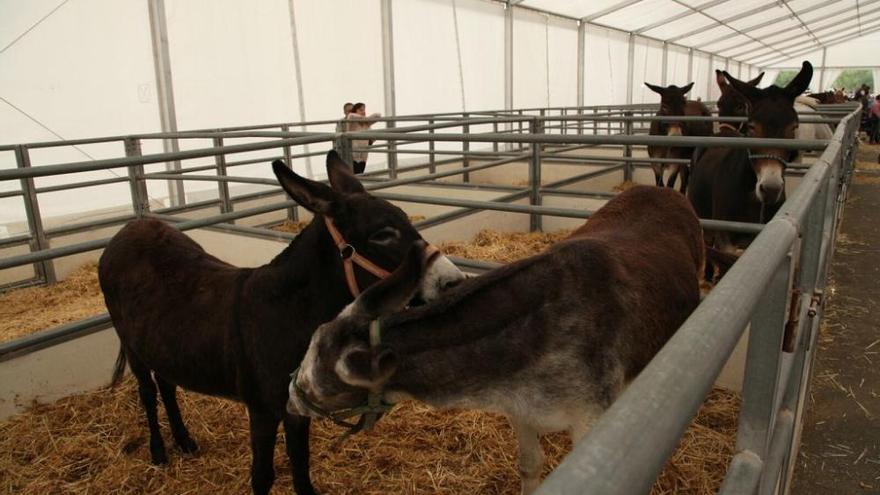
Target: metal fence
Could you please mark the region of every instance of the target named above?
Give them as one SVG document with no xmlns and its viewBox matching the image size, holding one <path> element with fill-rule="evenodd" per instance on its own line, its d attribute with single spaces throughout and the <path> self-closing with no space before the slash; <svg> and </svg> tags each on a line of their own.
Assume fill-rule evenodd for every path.
<svg viewBox="0 0 880 495">
<path fill-rule="evenodd" d="M 274 179 L 230 175 L 230 168 L 282 158 L 287 161 L 325 154 L 304 148 L 309 144 L 330 143 L 345 156 L 352 152 L 351 140 L 377 140 L 368 151 L 387 155 L 387 168 L 363 175 L 366 188 L 379 197 L 398 202 L 445 205 L 456 209 L 415 223 L 417 228 L 432 227 L 490 209 L 529 215 L 531 230 L 541 230 L 543 216 L 589 218 L 591 210 L 542 206 L 543 198 L 558 196 L 608 199 L 609 191 L 574 191 L 565 187 L 614 173 L 629 181 L 637 167 L 647 167 L 655 160 L 632 153 L 647 145 L 751 147 L 770 144 L 778 148 L 822 152 L 813 165 L 792 166 L 786 174 L 802 176 L 801 184 L 774 218 L 765 225 L 702 219 L 701 224 L 712 229 L 761 234 L 647 368 L 541 487 L 539 493 L 633 494 L 647 492 L 749 322 L 751 326 L 737 447 L 722 493 L 770 493 L 780 484 L 784 491 L 793 464 L 791 459 L 822 308 L 821 301 L 836 228 L 851 165 L 859 112 L 847 106 L 821 106 L 819 114 L 801 115 L 801 123 L 828 123 L 837 127 L 833 141 L 774 140 L 647 136 L 647 128 L 655 118 L 656 105 L 529 109 L 384 118 L 387 129 L 355 133 L 316 132 L 315 128 L 335 125 L 337 121 L 290 123 L 172 133 L 158 133 L 71 141 L 0 146 L 0 152 L 14 152 L 18 168 L 0 171 L 0 181 L 20 181 L 20 190 L 0 193 L 0 198 L 22 197 L 29 233 L 0 240 L 0 250 L 26 244 L 31 252 L 0 258 L 0 270 L 32 264 L 36 277 L 18 282 L 17 286 L 55 281 L 53 259 L 104 248 L 109 238 L 51 248 L 53 237 L 120 225 L 138 217 L 162 218 L 182 230 L 211 228 L 239 234 L 288 240 L 296 235 L 267 229 L 267 225 L 243 226 L 235 221 L 271 212 L 286 211 L 287 219 L 299 216 L 296 203 L 286 199 L 241 209 L 241 204 L 282 194 Z M 38 199 L 40 193 L 118 183 L 129 183 L 131 212 L 96 221 L 44 229 Z M 109 327 L 111 321 L 106 313 L 0 345 L 1 361 Z M 117 142 L 125 157 L 31 167 L 30 151 L 34 149 Z M 387 192 L 390 188 L 410 184 L 494 190 L 503 195 L 489 202 Z M 528 183 L 522 186 L 480 184 L 471 180 L 473 173 L 510 164 L 528 167 Z M 126 176 L 38 188 L 33 183 L 37 177 L 124 168 Z M 168 153 L 142 154 L 142 143 L 162 139 L 211 141 L 211 147 Z M 217 199 L 186 203 L 185 181 L 211 181 L 217 184 Z M 556 181 L 542 182 L 542 168 L 546 165 L 590 166 L 590 170 Z M 168 181 L 171 206 L 154 209 L 147 195 L 147 181 Z M 266 185 L 272 189 L 235 196 L 230 193 L 229 183 Z M 233 161 L 235 154 L 271 150 L 273 156 Z M 489 269 L 495 264 L 455 258 L 460 267 Z M 189 220 L 179 215 L 212 208 L 220 213 Z M 403 167 L 397 159 L 411 154 L 427 158 Z M 691 117 L 686 120 L 741 122 L 739 118 Z M 165 172 L 144 172 L 144 165 L 168 163 Z M 213 160 L 207 165 L 181 166 L 181 162 L 200 158 Z M 460 150 L 436 149 L 440 142 L 460 143 Z M 590 151 L 611 146 L 619 157 Z M 463 178 L 458 184 L 438 181 L 454 175 Z M 471 143 L 487 143 L 492 148 L 472 149 Z M 229 145 L 228 140 L 252 139 L 249 143 Z M 785 336 L 791 353 L 782 351 Z M 428 149 L 411 149 L 419 142 Z"/>
</svg>

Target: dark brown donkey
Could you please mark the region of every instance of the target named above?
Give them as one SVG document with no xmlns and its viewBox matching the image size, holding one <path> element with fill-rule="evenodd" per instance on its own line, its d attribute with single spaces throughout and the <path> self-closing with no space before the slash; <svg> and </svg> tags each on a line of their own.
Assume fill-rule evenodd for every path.
<svg viewBox="0 0 880 495">
<path fill-rule="evenodd" d="M 716 104 L 719 117 L 746 117 L 748 114 L 748 101 L 738 92 L 731 87 L 721 70 L 716 70 L 716 82 L 719 87 L 721 94 Z M 746 126 L 745 123 L 720 123 L 719 130 L 715 135 L 717 137 L 736 137 L 741 136 Z M 764 76 L 763 71 L 755 78 L 745 83 L 756 88 Z"/>
<path fill-rule="evenodd" d="M 692 89 L 693 82 L 683 87 L 672 85 L 664 88 L 644 82 L 646 86 L 661 96 L 660 109 L 656 115 L 665 117 L 684 116 L 712 116 L 709 110 L 702 102 L 686 100 L 684 95 Z M 678 122 L 674 121 L 652 121 L 649 135 L 680 136 L 710 136 L 712 132 L 712 122 Z M 681 182 L 680 191 L 684 193 L 688 187 L 689 175 L 688 165 L 677 163 L 652 162 L 651 166 L 655 176 L 656 186 L 664 186 L 663 176 L 665 169 L 669 168 L 671 172 L 665 186 L 673 188 L 677 178 L 681 172 Z M 690 160 L 694 151 L 693 147 L 648 146 L 648 153 L 651 158 L 665 158 Z"/>
<path fill-rule="evenodd" d="M 794 159 L 796 152 L 772 148 L 738 149 L 723 147 L 708 148 L 694 164 L 692 183 L 687 195 L 699 217 L 722 220 L 765 223 L 777 212 L 785 199 L 784 173 L 788 162 Z M 724 71 L 723 76 L 730 85 L 730 89 L 738 93 L 747 103 L 747 137 L 794 139 L 798 126 L 798 116 L 793 107 L 794 99 L 806 89 L 812 76 L 812 67 L 809 62 L 804 62 L 801 72 L 784 88 L 773 86 L 763 89 L 756 88 L 750 83 L 737 80 Z M 707 243 L 722 251 L 733 252 L 737 245 L 746 245 L 754 236 L 744 235 L 732 237 L 726 232 L 707 232 Z"/>
<path fill-rule="evenodd" d="M 641 186 L 627 190 L 611 200 L 570 238 L 533 257 L 498 268 L 478 278 L 469 279 L 426 306 L 397 313 L 420 283 L 425 255 L 416 247 L 393 275 L 368 290 L 334 320 L 319 327 L 291 387 L 288 411 L 307 415 L 314 407 L 333 412 L 363 403 L 370 390 L 374 402 L 379 394 L 388 404 L 411 398 L 439 408 L 457 407 L 502 412 L 508 416 L 517 435 L 523 492 L 528 493 L 538 485 L 544 461 L 538 434 L 566 430 L 575 442 L 638 374 L 698 305 L 700 294 L 697 281 L 703 262 L 704 246 L 698 220 L 685 197 L 671 189 Z"/>
<path fill-rule="evenodd" d="M 236 268 L 206 253 L 199 245 L 169 225 L 156 220 L 140 220 L 129 223 L 111 240 L 100 260 L 99 275 L 105 301 L 122 344 L 113 382 L 122 376 L 126 359 L 138 383 L 139 393 L 150 428 L 150 450 L 153 464 L 168 462 L 157 418 L 157 386 L 167 413 L 175 443 L 183 452 L 193 452 L 197 448 L 183 423 L 174 393 L 177 387 L 245 402 L 248 410 L 252 453 L 251 485 L 256 494 L 268 493 L 274 480 L 273 455 L 278 424 L 283 422 L 295 490 L 300 495 L 314 494 L 309 475 L 309 418 L 285 414 L 289 376 L 307 349 L 312 332 L 353 300 L 352 293 L 379 280 L 360 266 L 352 269 L 354 288 L 347 285 L 343 258 L 370 260 L 384 270 L 393 270 L 420 236 L 401 209 L 368 194 L 334 151 L 326 159 L 331 187 L 298 176 L 279 161 L 273 162 L 274 172 L 285 191 L 316 217 L 270 264 L 254 269 Z M 425 300 L 437 298 L 440 288 L 457 283 L 464 276 L 443 257 L 419 288 Z M 329 229 L 336 229 L 338 243 Z"/>
</svg>

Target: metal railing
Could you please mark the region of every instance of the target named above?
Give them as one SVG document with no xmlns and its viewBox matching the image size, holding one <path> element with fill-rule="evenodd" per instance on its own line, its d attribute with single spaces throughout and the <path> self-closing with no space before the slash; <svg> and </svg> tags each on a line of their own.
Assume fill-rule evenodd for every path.
<svg viewBox="0 0 880 495">
<path fill-rule="evenodd" d="M 569 186 L 613 174 L 631 181 L 635 170 L 657 161 L 634 153 L 646 145 L 751 147 L 770 144 L 778 148 L 823 152 L 811 166 L 792 167 L 787 173 L 804 177 L 778 214 L 766 225 L 701 219 L 703 227 L 760 235 L 657 356 L 540 489 L 539 493 L 629 494 L 646 492 L 675 446 L 750 320 L 751 326 L 736 455 L 731 464 L 721 493 L 752 493 L 759 484 L 763 494 L 788 481 L 794 433 L 802 410 L 805 380 L 809 377 L 827 269 L 833 250 L 834 235 L 852 161 L 852 149 L 858 125 L 858 111 L 836 105 L 820 108 L 821 114 L 803 115 L 801 121 L 837 125 L 833 141 L 811 141 L 647 136 L 647 126 L 656 119 L 656 104 L 438 114 L 384 118 L 395 127 L 364 132 L 289 132 L 290 128 L 306 129 L 337 124 L 335 120 L 218 129 L 0 146 L 0 152 L 14 151 L 18 168 L 0 171 L 0 181 L 20 181 L 20 190 L 0 194 L 24 199 L 29 233 L 0 240 L 0 249 L 28 244 L 31 252 L 0 258 L 0 270 L 33 264 L 36 277 L 17 284 L 53 282 L 53 259 L 103 248 L 109 237 L 51 248 L 53 238 L 94 229 L 116 226 L 138 217 L 165 219 L 181 230 L 204 228 L 287 241 L 296 235 L 234 222 L 258 215 L 286 211 L 286 218 L 298 218 L 297 204 L 283 197 L 275 179 L 230 175 L 231 168 L 283 158 L 287 160 L 324 155 L 324 151 L 293 153 L 305 144 L 332 143 L 344 156 L 352 152 L 351 139 L 378 141 L 368 151 L 395 157 L 386 168 L 362 175 L 365 187 L 377 196 L 396 202 L 441 205 L 455 209 L 415 223 L 416 228 L 432 227 L 487 210 L 527 214 L 531 230 L 541 230 L 543 217 L 589 218 L 591 210 L 544 206 L 544 198 L 559 196 L 605 199 L 614 195 L 608 191 L 570 190 Z M 131 212 L 96 221 L 45 229 L 39 209 L 39 193 L 125 182 L 129 183 Z M 109 327 L 109 317 L 105 314 L 0 344 L 0 361 Z M 30 149 L 115 142 L 120 144 L 125 156 L 85 162 L 30 166 Z M 182 192 L 187 181 L 209 181 L 217 183 L 217 198 L 154 208 L 147 195 L 147 181 L 174 181 Z M 385 191 L 403 185 L 490 190 L 500 195 L 488 202 Z M 126 176 L 47 187 L 35 187 L 34 178 L 108 169 L 125 169 Z M 479 172 L 510 165 L 526 167 L 527 183 L 520 186 L 479 184 Z M 168 153 L 142 154 L 142 142 L 161 139 L 210 140 L 210 147 Z M 542 170 L 546 164 L 590 168 L 563 179 L 542 184 Z M 212 162 L 163 172 L 144 172 L 144 165 L 208 158 Z M 264 185 L 271 189 L 235 195 L 229 183 Z M 456 258 L 458 265 L 483 271 L 496 264 Z M 188 220 L 179 215 L 209 207 L 220 213 Z M 232 160 L 235 154 L 274 150 L 274 156 Z M 396 159 L 412 154 L 427 158 L 417 163 L 404 165 Z M 686 120 L 740 122 L 737 118 L 691 117 Z M 460 142 L 460 150 L 439 150 L 436 143 Z M 229 145 L 229 140 L 245 138 L 258 141 Z M 241 208 L 241 204 L 257 200 L 270 203 Z M 490 143 L 492 148 L 476 149 L 472 143 Z M 610 146 L 619 156 L 598 153 Z M 438 180 L 457 176 L 463 180 L 453 183 Z M 421 142 L 427 149 L 411 149 Z"/>
</svg>

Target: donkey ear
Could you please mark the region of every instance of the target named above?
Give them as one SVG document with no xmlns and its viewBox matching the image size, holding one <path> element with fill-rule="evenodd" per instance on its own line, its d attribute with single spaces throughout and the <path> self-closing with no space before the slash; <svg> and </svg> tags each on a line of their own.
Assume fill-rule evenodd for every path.
<svg viewBox="0 0 880 495">
<path fill-rule="evenodd" d="M 656 93 L 660 94 L 661 96 L 664 94 L 665 88 L 658 86 L 653 85 L 649 83 L 645 82 L 644 84 L 650 89 Z"/>
<path fill-rule="evenodd" d="M 370 350 L 360 343 L 350 344 L 343 350 L 335 367 L 336 373 L 343 382 L 353 386 L 370 389 L 376 389 L 387 381 L 397 369 L 398 361 L 396 354 L 389 347 L 384 347 L 375 352 Z"/>
<path fill-rule="evenodd" d="M 723 92 L 729 84 L 723 74 L 721 70 L 716 69 L 715 71 L 716 77 L 716 82 L 719 87 L 722 91 Z"/>
<path fill-rule="evenodd" d="M 295 173 L 280 160 L 275 160 L 272 164 L 274 173 L 282 187 L 292 199 L 313 213 L 325 214 L 329 213 L 334 202 L 338 199 L 338 195 L 329 187 L 321 183 L 307 179 Z"/>
<path fill-rule="evenodd" d="M 760 98 L 762 94 L 760 90 L 731 76 L 728 72 L 724 71 L 722 73 L 727 80 L 735 90 L 750 102 L 754 102 Z"/>
<path fill-rule="evenodd" d="M 359 180 L 355 177 L 351 166 L 344 162 L 335 150 L 331 150 L 327 155 L 326 160 L 326 166 L 329 180 L 331 185 L 334 190 L 342 194 L 352 194 L 366 192 Z"/>
<path fill-rule="evenodd" d="M 680 88 L 679 89 L 680 94 L 683 96 L 689 92 L 692 88 L 694 84 L 694 82 L 692 82 Z"/>
<path fill-rule="evenodd" d="M 414 242 L 400 266 L 387 278 L 373 285 L 359 296 L 355 304 L 357 310 L 356 313 L 371 320 L 401 310 L 412 298 L 420 286 L 429 264 L 434 260 L 438 253 L 433 253 L 427 258 L 425 254 L 426 243 L 421 240 Z"/>
<path fill-rule="evenodd" d="M 800 71 L 784 89 L 787 94 L 793 99 L 802 94 L 807 88 L 812 78 L 813 70 L 812 66 L 809 61 L 803 61 L 802 68 Z"/>
<path fill-rule="evenodd" d="M 758 76 L 751 80 L 746 83 L 754 87 L 757 87 L 760 83 L 765 73 L 761 72 Z"/>
</svg>

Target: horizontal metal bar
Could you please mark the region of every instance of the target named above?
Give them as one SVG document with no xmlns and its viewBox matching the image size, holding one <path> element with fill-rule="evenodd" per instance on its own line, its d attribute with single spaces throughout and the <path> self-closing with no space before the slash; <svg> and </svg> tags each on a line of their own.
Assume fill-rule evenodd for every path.
<svg viewBox="0 0 880 495">
<path fill-rule="evenodd" d="M 70 234 L 93 230 L 127 222 L 137 218 L 134 214 L 126 214 L 103 219 L 71 224 L 67 224 L 45 230 L 46 235 L 51 237 L 56 236 L 70 235 Z"/>
<path fill-rule="evenodd" d="M 31 239 L 31 234 L 18 234 L 20 235 L 11 236 L 6 238 L 0 239 L 0 248 L 6 248 L 15 246 L 20 245 L 25 245 L 30 243 Z"/>
<path fill-rule="evenodd" d="M 99 315 L 72 322 L 50 329 L 28 335 L 8 342 L 0 343 L 0 362 L 8 360 L 23 354 L 32 352 L 92 333 L 108 328 L 112 325 L 109 314 L 105 313 Z"/>
<path fill-rule="evenodd" d="M 162 153 L 130 157 L 96 160 L 91 161 L 38 166 L 25 169 L 0 170 L 0 180 L 6 180 L 57 175 L 76 172 L 82 172 L 156 163 L 195 158 L 214 156 L 220 153 L 224 154 L 276 148 L 295 145 L 332 141 L 336 134 L 324 133 L 302 138 L 295 138 L 227 146 L 216 148 L 207 148 L 169 153 Z"/>
<path fill-rule="evenodd" d="M 47 193 L 73 189 L 76 189 L 118 183 L 128 182 L 130 179 L 127 177 L 115 177 L 113 178 L 80 182 L 35 188 L 37 193 Z"/>
<path fill-rule="evenodd" d="M 24 195 L 24 192 L 20 190 L 12 190 L 14 191 L 10 191 L 0 192 L 0 199 L 15 197 Z"/>
<path fill-rule="evenodd" d="M 449 141 L 535 143 L 547 144 L 558 143 L 600 144 L 611 145 L 642 145 L 688 147 L 705 147 L 720 146 L 739 149 L 744 148 L 764 147 L 789 150 L 823 150 L 829 141 L 821 140 L 772 139 L 763 139 L 744 137 L 729 138 L 719 137 L 695 137 L 685 136 L 679 137 L 643 135 L 635 136 L 618 135 L 536 134 L 510 135 L 502 133 L 458 134 L 398 134 L 376 131 L 367 132 L 349 133 L 348 137 L 356 139 L 383 139 L 408 141 L 422 139 L 445 142 Z"/>
</svg>

